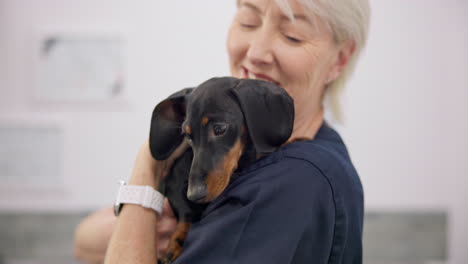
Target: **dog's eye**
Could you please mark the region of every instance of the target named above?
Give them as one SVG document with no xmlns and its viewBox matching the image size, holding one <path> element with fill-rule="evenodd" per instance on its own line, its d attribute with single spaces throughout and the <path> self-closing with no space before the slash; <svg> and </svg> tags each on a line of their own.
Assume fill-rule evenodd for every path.
<svg viewBox="0 0 468 264">
<path fill-rule="evenodd" d="M 213 131 L 215 136 L 219 136 L 224 135 L 227 129 L 227 125 L 225 124 L 216 124 L 214 125 L 213 126 Z"/>
</svg>

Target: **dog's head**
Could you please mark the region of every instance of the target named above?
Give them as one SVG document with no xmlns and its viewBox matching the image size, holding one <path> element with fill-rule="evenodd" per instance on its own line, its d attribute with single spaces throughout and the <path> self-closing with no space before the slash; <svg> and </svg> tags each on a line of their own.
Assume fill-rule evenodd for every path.
<svg viewBox="0 0 468 264">
<path fill-rule="evenodd" d="M 153 113 L 150 135 L 150 148 L 154 157 L 159 160 L 165 160 L 185 138 L 192 147 L 194 156 L 189 177 L 189 183 L 187 195 L 188 199 L 194 202 L 209 202 L 215 199 L 227 186 L 246 145 L 251 143 L 259 155 L 271 153 L 287 141 L 291 134 L 294 121 L 294 105 L 292 99 L 285 90 L 272 83 L 258 80 L 240 79 L 228 77 L 210 79 L 194 89 L 184 89 L 158 104 Z"/>
</svg>

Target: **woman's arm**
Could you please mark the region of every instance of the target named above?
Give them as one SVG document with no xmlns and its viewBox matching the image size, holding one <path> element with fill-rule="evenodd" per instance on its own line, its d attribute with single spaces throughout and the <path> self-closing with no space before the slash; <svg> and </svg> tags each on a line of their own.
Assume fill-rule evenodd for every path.
<svg viewBox="0 0 468 264">
<path fill-rule="evenodd" d="M 110 208 L 105 208 L 95 212 L 85 218 L 78 226 L 75 232 L 74 253 L 77 259 L 87 263 L 103 263 L 105 254 L 113 231 L 116 219 L 113 212 L 113 208 L 109 207 Z"/>
<path fill-rule="evenodd" d="M 78 226 L 75 232 L 75 237 L 74 250 L 76 258 L 86 263 L 103 263 L 107 248 L 118 219 L 114 216 L 113 207 L 108 207 L 95 212 L 85 218 Z M 158 256 L 162 256 L 166 251 L 169 239 L 175 229 L 177 224 L 177 220 L 170 205 L 165 198 L 162 214 L 156 225 L 156 239 L 158 242 L 155 249 Z M 148 158 L 148 150 L 145 144 L 139 152 L 135 166 L 134 173 L 142 173 L 147 174 L 154 171 L 151 167 L 151 163 L 153 163 L 152 157 Z M 132 177 L 132 181 L 137 180 L 136 177 Z"/>
<path fill-rule="evenodd" d="M 117 219 L 114 215 L 113 208 L 109 207 L 95 212 L 85 218 L 78 226 L 75 232 L 75 237 L 74 250 L 76 258 L 86 263 L 93 264 L 98 264 L 103 263 L 107 248 Z M 177 224 L 177 220 L 167 199 L 165 199 L 162 214 L 157 224 L 157 248 L 158 258 L 164 255 L 167 249 L 169 238 L 175 230 Z"/>
<path fill-rule="evenodd" d="M 139 205 L 126 204 L 122 209 L 118 218 L 106 253 L 105 262 L 114 264 L 123 263 L 148 263 L 155 264 L 157 259 L 156 242 L 156 226 L 158 219 L 157 213 L 151 209 L 145 208 Z M 152 157 L 150 153 L 148 142 L 144 143 L 137 156 L 131 178 L 129 182 L 130 185 L 147 185 L 157 189 L 159 186 L 159 179 L 157 179 L 155 174 L 158 164 Z"/>
<path fill-rule="evenodd" d="M 122 209 L 116 223 L 106 254 L 104 263 L 110 263 L 114 264 L 125 263 L 129 264 L 136 263 L 149 263 L 154 264 L 157 259 L 157 226 L 160 217 L 155 211 L 143 207 L 139 205 L 126 204 Z M 150 186 L 155 189 L 158 189 L 160 180 L 167 175 L 173 163 L 180 155 L 184 153 L 188 146 L 187 142 L 183 141 L 167 160 L 161 161 L 154 160 L 150 152 L 149 145 L 149 141 L 146 141 L 141 148 L 137 156 L 131 178 L 129 182 L 130 185 L 143 185 Z"/>
</svg>

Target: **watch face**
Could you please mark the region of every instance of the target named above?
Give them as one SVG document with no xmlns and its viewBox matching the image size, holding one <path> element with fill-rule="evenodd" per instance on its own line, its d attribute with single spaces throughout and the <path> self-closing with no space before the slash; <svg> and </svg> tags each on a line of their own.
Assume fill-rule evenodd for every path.
<svg viewBox="0 0 468 264">
<path fill-rule="evenodd" d="M 114 211 L 114 215 L 117 216 L 118 216 L 119 212 L 118 208 L 119 210 L 119 205 L 118 204 L 114 204 L 114 209 L 113 207 Z"/>
<path fill-rule="evenodd" d="M 118 189 L 116 201 L 114 205 L 114 212 L 115 216 L 118 216 L 122 208 L 123 204 L 120 203 L 120 193 L 122 189 L 123 186 L 127 184 L 124 180 L 119 180 L 119 189 Z"/>
<path fill-rule="evenodd" d="M 117 204 L 117 202 L 114 206 L 114 215 L 117 216 L 118 216 L 124 204 Z"/>
</svg>

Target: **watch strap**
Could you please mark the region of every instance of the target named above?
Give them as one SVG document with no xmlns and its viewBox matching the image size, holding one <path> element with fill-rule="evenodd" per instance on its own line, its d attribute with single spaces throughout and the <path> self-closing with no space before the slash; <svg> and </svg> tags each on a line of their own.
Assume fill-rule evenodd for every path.
<svg viewBox="0 0 468 264">
<path fill-rule="evenodd" d="M 151 186 L 147 186 L 131 185 L 121 184 L 117 197 L 115 205 L 119 207 L 118 209 L 120 209 L 121 204 L 134 204 L 143 206 L 145 208 L 151 208 L 159 214 L 161 214 L 163 205 L 164 197 L 161 193 L 155 190 Z M 118 214 L 120 210 L 116 210 L 116 214 Z"/>
</svg>

